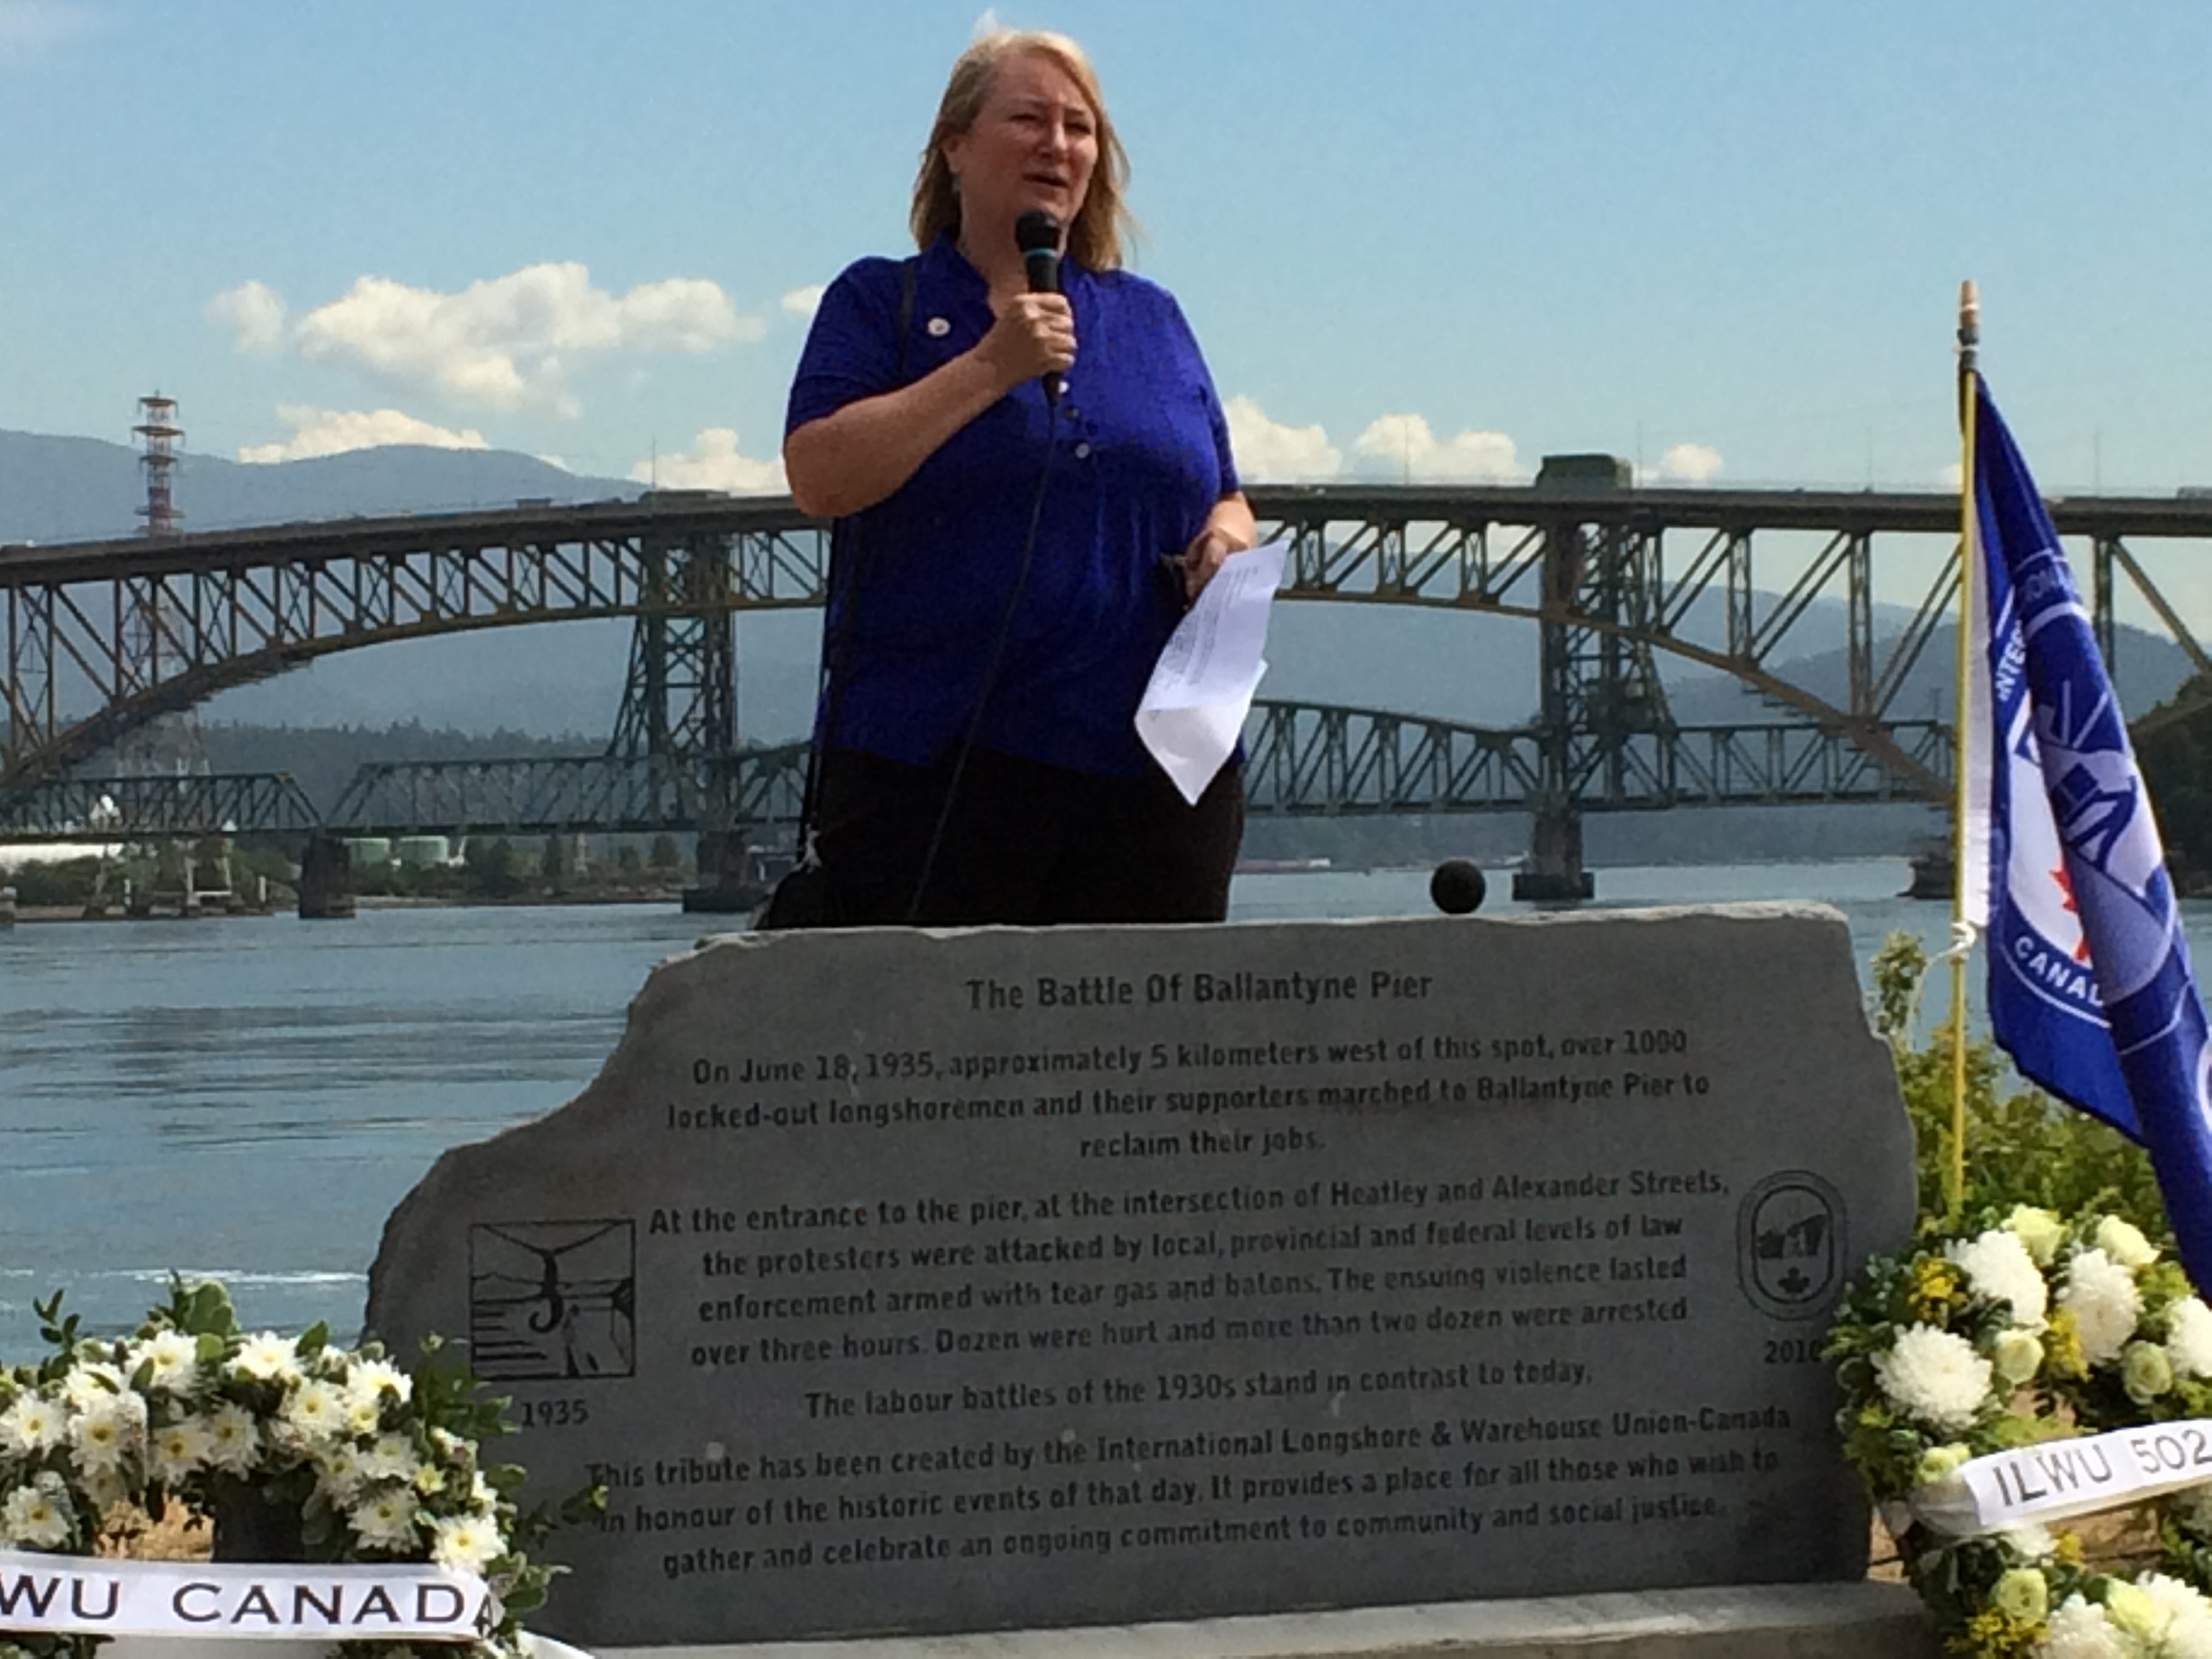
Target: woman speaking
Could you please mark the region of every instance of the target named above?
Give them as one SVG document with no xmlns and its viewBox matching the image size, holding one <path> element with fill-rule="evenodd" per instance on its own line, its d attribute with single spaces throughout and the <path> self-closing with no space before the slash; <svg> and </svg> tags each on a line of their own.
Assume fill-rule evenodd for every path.
<svg viewBox="0 0 2212 1659">
<path fill-rule="evenodd" d="M 1182 609 L 1231 553 L 1251 545 L 1254 517 L 1238 487 L 1222 410 L 1195 340 L 1170 295 L 1121 268 L 1127 164 L 1091 65 L 1073 41 L 1053 33 L 998 31 L 978 40 L 955 64 L 921 162 L 910 213 L 918 257 L 861 259 L 830 284 L 819 307 L 791 390 L 783 458 L 795 502 L 805 511 L 837 519 L 836 579 L 825 623 L 813 832 L 832 921 L 840 925 L 1219 921 L 1244 817 L 1238 769 L 1226 766 L 1194 807 L 1186 803 L 1137 740 L 1133 717 L 1153 665 Z M 1017 225 L 1058 253 L 1058 292 L 1033 290 Z"/>
</svg>

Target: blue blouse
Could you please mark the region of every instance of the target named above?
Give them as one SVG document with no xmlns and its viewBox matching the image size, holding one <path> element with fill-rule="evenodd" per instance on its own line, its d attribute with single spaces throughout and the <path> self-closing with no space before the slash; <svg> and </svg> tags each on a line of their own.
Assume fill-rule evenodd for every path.
<svg viewBox="0 0 2212 1659">
<path fill-rule="evenodd" d="M 976 740 L 983 746 L 1097 774 L 1138 775 L 1153 764 L 1133 733 L 1133 713 L 1159 652 L 1182 611 L 1180 581 L 1160 563 L 1182 554 L 1218 500 L 1238 489 L 1223 412 L 1196 342 L 1170 295 L 1129 272 L 1094 273 L 1066 261 L 1061 281 L 1073 311 L 1078 351 L 1054 424 L 1037 381 L 1022 384 L 946 441 L 890 498 L 839 525 L 840 585 L 832 626 L 850 630 L 839 650 L 834 742 L 918 765 L 960 738 L 972 715 L 1016 577 L 1041 469 L 1051 459 L 1035 553 Z M 878 257 L 854 264 L 824 293 L 790 391 L 787 433 L 898 382 L 901 262 Z M 905 379 L 916 380 L 977 343 L 993 324 L 986 283 L 946 234 L 918 258 Z"/>
</svg>

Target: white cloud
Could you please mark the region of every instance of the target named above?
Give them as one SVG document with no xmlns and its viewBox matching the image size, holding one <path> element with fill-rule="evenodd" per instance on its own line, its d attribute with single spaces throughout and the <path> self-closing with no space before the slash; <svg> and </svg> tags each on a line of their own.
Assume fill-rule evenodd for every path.
<svg viewBox="0 0 2212 1659">
<path fill-rule="evenodd" d="M 1365 477 L 1429 483 L 1518 482 L 1528 476 L 1517 461 L 1514 441 L 1503 433 L 1468 429 L 1439 440 L 1420 414 L 1387 414 L 1372 421 L 1352 444 L 1356 470 Z"/>
<path fill-rule="evenodd" d="M 93 29 L 99 20 L 92 8 L 66 0 L 0 0 L 0 64 L 31 56 L 46 47 Z"/>
<path fill-rule="evenodd" d="M 261 354 L 276 350 L 283 341 L 286 307 L 282 295 L 259 280 L 252 280 L 217 294 L 208 302 L 204 313 L 209 320 L 231 327 L 238 349 Z"/>
<path fill-rule="evenodd" d="M 299 353 L 309 361 L 350 363 L 399 384 L 436 391 L 459 402 L 502 410 L 529 408 L 574 416 L 581 408 L 568 390 L 563 355 L 616 351 L 704 353 L 727 343 L 763 338 L 766 329 L 761 319 L 739 313 L 718 283 L 701 278 L 673 278 L 638 285 L 620 296 L 592 285 L 586 265 L 568 262 L 534 264 L 453 293 L 413 287 L 385 276 L 361 276 L 343 296 L 307 313 L 293 331 Z"/>
<path fill-rule="evenodd" d="M 1656 466 L 1640 472 L 1638 483 L 1658 486 L 1700 486 L 1711 483 L 1723 467 L 1721 453 L 1711 447 L 1691 442 L 1680 442 L 1670 447 L 1662 454 Z"/>
<path fill-rule="evenodd" d="M 1296 428 L 1271 419 L 1254 398 L 1241 394 L 1227 399 L 1223 406 L 1239 476 L 1249 482 L 1317 482 L 1335 477 L 1340 469 L 1341 457 L 1320 424 Z"/>
<path fill-rule="evenodd" d="M 785 314 L 804 320 L 811 319 L 825 292 L 823 284 L 808 284 L 788 290 L 781 298 L 781 307 Z"/>
<path fill-rule="evenodd" d="M 388 408 L 366 411 L 329 410 L 299 404 L 279 404 L 278 418 L 293 431 L 289 440 L 239 448 L 236 459 L 249 464 L 280 463 L 390 445 L 407 445 L 456 449 L 483 449 L 488 447 L 483 434 L 474 429 L 454 431 Z"/>
<path fill-rule="evenodd" d="M 629 471 L 632 481 L 652 483 L 660 488 L 716 489 L 738 494 L 769 494 L 783 492 L 787 486 L 781 457 L 760 460 L 740 453 L 738 433 L 732 428 L 708 428 L 698 433 L 693 453 L 663 454 L 651 461 L 639 461 Z"/>
</svg>

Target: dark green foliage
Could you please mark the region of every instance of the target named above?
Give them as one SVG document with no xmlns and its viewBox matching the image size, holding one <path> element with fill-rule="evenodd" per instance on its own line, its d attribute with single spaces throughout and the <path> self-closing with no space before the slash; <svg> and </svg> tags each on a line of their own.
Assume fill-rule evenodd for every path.
<svg viewBox="0 0 2212 1659">
<path fill-rule="evenodd" d="M 1991 1040 L 1985 1035 L 1966 1043 L 1966 1212 L 2030 1204 L 2069 1216 L 2096 1205 L 2159 1223 L 2165 1212 L 2147 1157 L 2142 1149 L 2098 1120 L 2030 1087 L 2002 1093 L 2000 1086 L 2017 1081 Z M 1899 932 L 1890 935 L 1872 962 L 1875 1029 L 1889 1042 L 1916 1139 L 1918 1212 L 1924 1222 L 1944 1218 L 1953 1115 L 1953 1034 L 1947 1021 L 1923 1044 L 1911 1038 L 1929 963 L 1918 939 Z"/>
<path fill-rule="evenodd" d="M 101 861 L 96 855 L 60 861 L 30 863 L 17 867 L 0 880 L 0 884 L 16 888 L 19 903 L 25 907 L 81 907 L 91 898 Z"/>
<path fill-rule="evenodd" d="M 471 836 L 464 852 L 464 863 L 471 890 L 480 896 L 505 899 L 519 892 L 523 885 L 522 860 L 511 842 L 504 837 L 489 839 Z"/>
<path fill-rule="evenodd" d="M 2167 851 L 2169 867 L 2181 892 L 2196 893 L 2212 888 L 2212 719 L 2202 714 L 2172 722 L 2136 739 L 2138 759 Z M 2185 684 L 2176 696 L 2203 696 L 2212 690 L 2202 675 Z"/>
</svg>

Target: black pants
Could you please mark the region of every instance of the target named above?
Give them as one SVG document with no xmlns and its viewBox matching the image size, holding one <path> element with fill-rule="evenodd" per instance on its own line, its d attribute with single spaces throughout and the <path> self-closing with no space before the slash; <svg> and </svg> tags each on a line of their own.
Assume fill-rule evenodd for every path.
<svg viewBox="0 0 2212 1659">
<path fill-rule="evenodd" d="M 837 926 L 1218 921 L 1224 917 L 1245 811 L 1240 772 L 1226 766 L 1193 807 L 1157 769 L 1136 777 L 1095 775 L 981 748 L 969 751 L 927 883 L 916 898 L 953 769 L 951 756 L 928 767 L 908 766 L 858 750 L 836 748 L 823 757 L 819 781 L 818 844 Z"/>
</svg>

